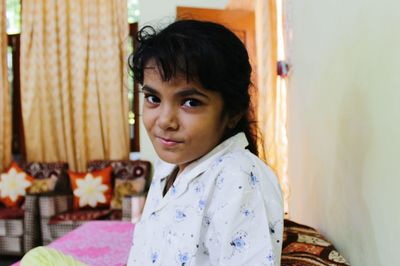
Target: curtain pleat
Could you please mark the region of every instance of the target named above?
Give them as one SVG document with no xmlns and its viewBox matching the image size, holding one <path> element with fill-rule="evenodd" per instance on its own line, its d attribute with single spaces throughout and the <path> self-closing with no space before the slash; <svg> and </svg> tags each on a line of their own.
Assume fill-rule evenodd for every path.
<svg viewBox="0 0 400 266">
<path fill-rule="evenodd" d="M 125 1 L 111 0 L 82 1 L 78 0 L 62 1 L 54 0 L 27 0 L 23 2 L 21 45 L 21 83 L 22 105 L 27 157 L 28 161 L 67 161 L 71 170 L 85 171 L 88 160 L 101 159 L 127 159 L 129 153 L 127 79 L 127 41 L 128 35 L 127 6 Z"/>
</svg>

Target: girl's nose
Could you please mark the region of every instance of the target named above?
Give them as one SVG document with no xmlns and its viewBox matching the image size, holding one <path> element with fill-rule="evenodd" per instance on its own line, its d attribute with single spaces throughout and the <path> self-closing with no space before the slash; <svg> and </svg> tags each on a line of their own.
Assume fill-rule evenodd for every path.
<svg viewBox="0 0 400 266">
<path fill-rule="evenodd" d="M 159 114 L 157 121 L 158 126 L 163 130 L 174 130 L 178 129 L 179 125 L 178 120 L 176 116 L 176 114 L 173 108 L 169 107 L 164 107 L 166 108 L 161 108 L 161 112 Z"/>
</svg>

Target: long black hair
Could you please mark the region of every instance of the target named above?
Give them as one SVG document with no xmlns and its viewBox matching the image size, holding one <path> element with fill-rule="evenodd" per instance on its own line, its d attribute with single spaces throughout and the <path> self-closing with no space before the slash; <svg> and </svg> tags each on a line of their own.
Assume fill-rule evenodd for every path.
<svg viewBox="0 0 400 266">
<path fill-rule="evenodd" d="M 180 74 L 188 80 L 198 81 L 205 89 L 220 92 L 224 102 L 224 113 L 231 117 L 242 114 L 242 117 L 236 125 L 225 134 L 225 138 L 232 136 L 239 132 L 244 132 L 249 142 L 248 150 L 257 155 L 257 129 L 250 100 L 251 74 L 251 67 L 248 54 L 244 45 L 234 33 L 225 27 L 219 24 L 194 20 L 178 20 L 158 32 L 152 26 L 145 26 L 138 32 L 137 39 L 138 46 L 129 59 L 129 63 L 136 81 L 143 85 L 144 70 L 149 60 L 155 60 L 163 81 L 168 81 Z"/>
</svg>

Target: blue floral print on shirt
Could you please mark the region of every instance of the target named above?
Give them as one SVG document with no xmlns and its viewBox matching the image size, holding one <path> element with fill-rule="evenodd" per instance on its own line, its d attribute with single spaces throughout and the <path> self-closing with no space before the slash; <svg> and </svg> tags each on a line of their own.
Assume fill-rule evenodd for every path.
<svg viewBox="0 0 400 266">
<path fill-rule="evenodd" d="M 128 266 L 157 265 L 178 265 L 182 266 L 223 265 L 235 266 L 244 265 L 259 265 L 278 266 L 282 244 L 283 206 L 278 182 L 272 171 L 260 160 L 245 149 L 247 144 L 244 134 L 239 134 L 227 140 L 209 154 L 187 166 L 183 172 L 178 175 L 174 184 L 176 191 L 164 197 L 162 193 L 164 184 L 161 180 L 170 174 L 176 166 L 164 164 L 159 164 L 149 192 L 141 221 L 135 226 L 134 243 L 128 261 Z M 150 251 L 151 257 L 144 256 Z"/>
</svg>

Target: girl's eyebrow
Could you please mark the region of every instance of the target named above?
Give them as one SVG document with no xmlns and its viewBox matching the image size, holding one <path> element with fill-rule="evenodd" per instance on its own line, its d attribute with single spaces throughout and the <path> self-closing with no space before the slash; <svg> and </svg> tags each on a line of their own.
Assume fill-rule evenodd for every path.
<svg viewBox="0 0 400 266">
<path fill-rule="evenodd" d="M 195 88 L 184 88 L 180 90 L 175 94 L 178 95 L 180 97 L 184 97 L 193 96 L 197 95 L 203 97 L 207 99 L 209 99 L 209 96 L 201 92 Z M 146 92 L 152 94 L 158 95 L 159 93 L 157 90 L 147 85 L 143 85 L 142 89 L 141 90 L 142 92 Z"/>
<path fill-rule="evenodd" d="M 147 85 L 143 85 L 142 89 L 141 90 L 141 91 L 146 92 L 152 94 L 157 94 L 157 95 L 159 94 L 156 89 L 153 88 Z"/>
<path fill-rule="evenodd" d="M 192 96 L 196 95 L 201 96 L 207 99 L 209 99 L 209 96 L 201 92 L 195 88 L 183 88 L 183 89 L 177 92 L 177 96 L 178 95 L 181 97 L 185 97 Z"/>
</svg>

